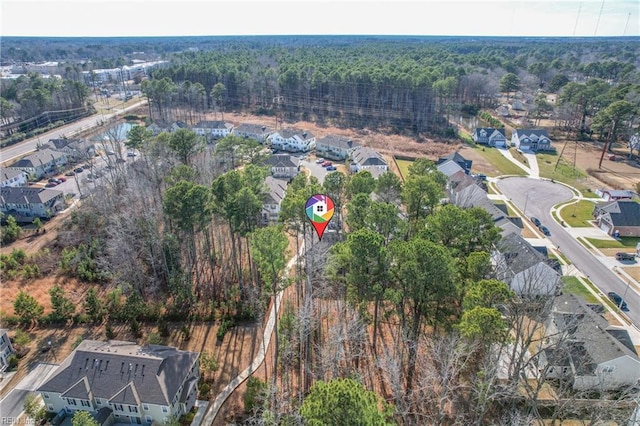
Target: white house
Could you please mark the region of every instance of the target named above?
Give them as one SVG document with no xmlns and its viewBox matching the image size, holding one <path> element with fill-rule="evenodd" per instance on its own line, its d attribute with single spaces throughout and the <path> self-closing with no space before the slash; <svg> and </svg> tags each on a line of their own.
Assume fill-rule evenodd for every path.
<svg viewBox="0 0 640 426">
<path fill-rule="evenodd" d="M 266 176 L 265 183 L 266 188 L 261 217 L 261 221 L 263 225 L 277 222 L 281 208 L 281 204 L 286 192 L 286 188 L 288 183 L 287 180 L 275 178 L 271 176 Z"/>
<path fill-rule="evenodd" d="M 30 222 L 37 217 L 40 218 L 49 218 L 64 208 L 64 196 L 62 191 L 47 188 L 29 187 L 4 187 L 0 189 L 0 211 L 5 215 L 10 215 L 20 222 Z"/>
<path fill-rule="evenodd" d="M 270 128 L 264 125 L 245 123 L 241 123 L 238 127 L 234 128 L 233 133 L 238 136 L 245 138 L 257 140 L 261 145 L 265 142 L 274 131 Z"/>
<path fill-rule="evenodd" d="M 67 156 L 62 152 L 54 151 L 50 149 L 43 149 L 27 156 L 16 162 L 11 165 L 12 168 L 19 169 L 27 173 L 30 179 L 34 180 L 38 180 L 45 176 L 46 174 L 57 171 L 58 168 L 67 164 Z"/>
<path fill-rule="evenodd" d="M 550 139 L 547 130 L 543 129 L 514 129 L 511 138 L 511 145 L 519 149 L 529 151 L 547 151 L 552 149 Z"/>
<path fill-rule="evenodd" d="M 565 294 L 555 298 L 552 312 L 545 325 L 545 349 L 541 352 L 538 364 L 539 370 L 545 372 L 547 378 L 562 378 L 571 382 L 575 390 L 616 390 L 640 383 L 640 361 L 626 329 L 609 325 L 608 321 L 588 307 L 577 296 Z"/>
<path fill-rule="evenodd" d="M 497 129 L 495 128 L 476 128 L 472 136 L 472 138 L 476 143 L 490 146 L 501 147 L 506 147 L 506 138 L 504 128 Z"/>
<path fill-rule="evenodd" d="M 311 132 L 294 129 L 284 129 L 274 132 L 269 138 L 269 139 L 273 148 L 291 152 L 308 152 L 314 149 L 316 145 L 316 139 Z"/>
<path fill-rule="evenodd" d="M 64 410 L 70 414 L 79 409 L 93 413 L 105 408 L 111 409 L 114 423 L 143 424 L 166 424 L 170 417 L 178 418 L 192 409 L 196 401 L 198 381 L 200 377 L 199 364 L 199 353 L 179 350 L 172 347 L 156 345 L 140 346 L 132 342 L 118 341 L 102 341 L 84 340 L 60 365 L 49 379 L 38 388 L 48 412 L 55 413 Z"/>
<path fill-rule="evenodd" d="M 9 167 L 10 168 L 3 168 L 0 172 L 0 187 L 17 187 L 26 186 L 28 181 L 28 177 L 27 173 L 22 170 Z"/>
<path fill-rule="evenodd" d="M 0 329 L 0 373 L 6 370 L 8 366 L 8 358 L 14 353 L 14 349 L 11 342 L 6 329 Z"/>
<path fill-rule="evenodd" d="M 191 128 L 195 133 L 201 136 L 205 136 L 210 139 L 216 139 L 224 137 L 232 133 L 234 129 L 233 124 L 228 123 L 224 121 L 201 121 Z"/>
<path fill-rule="evenodd" d="M 356 148 L 360 146 L 351 139 L 346 137 L 333 135 L 328 135 L 316 141 L 316 155 L 324 157 L 334 160 L 346 160 Z"/>
<path fill-rule="evenodd" d="M 351 155 L 353 161 L 350 167 L 352 172 L 357 172 L 363 170 L 367 170 L 371 171 L 375 169 L 379 171 L 388 171 L 388 165 L 380 153 L 367 147 L 361 146 L 354 149 Z"/>
<path fill-rule="evenodd" d="M 290 180 L 296 177 L 300 171 L 300 160 L 297 158 L 287 154 L 278 154 L 270 156 L 265 162 L 265 165 L 269 167 L 270 169 L 271 176 L 275 178 L 282 178 Z"/>
</svg>

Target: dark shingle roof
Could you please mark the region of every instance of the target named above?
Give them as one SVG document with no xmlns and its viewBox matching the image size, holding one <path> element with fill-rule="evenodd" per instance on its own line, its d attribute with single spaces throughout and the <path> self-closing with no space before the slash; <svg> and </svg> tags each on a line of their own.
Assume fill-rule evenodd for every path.
<svg viewBox="0 0 640 426">
<path fill-rule="evenodd" d="M 285 195 L 287 185 L 287 181 L 282 179 L 273 178 L 272 176 L 267 176 L 265 180 L 265 184 L 267 188 L 265 196 L 265 203 L 272 204 L 280 204 L 283 199 Z"/>
<path fill-rule="evenodd" d="M 51 162 L 51 161 L 65 156 L 63 153 L 51 150 L 52 149 L 44 149 L 27 156 L 13 164 L 11 167 L 35 167 Z"/>
<path fill-rule="evenodd" d="M 314 138 L 314 135 L 310 132 L 305 130 L 293 129 L 282 129 L 278 131 L 278 132 L 282 138 L 287 139 L 292 138 L 296 136 L 302 140 L 308 140 Z"/>
<path fill-rule="evenodd" d="M 442 162 L 436 166 L 437 170 L 444 174 L 448 177 L 450 177 L 456 173 L 460 172 L 464 173 L 464 169 L 456 162 L 451 160 L 446 161 Z"/>
<path fill-rule="evenodd" d="M 371 149 L 371 148 L 360 146 L 355 149 L 352 155 L 353 161 L 362 166 L 388 165 L 384 159 L 378 152 Z"/>
<path fill-rule="evenodd" d="M 266 160 L 264 163 L 272 167 L 298 167 L 299 163 L 299 159 L 290 155 L 286 154 L 277 154 L 273 155 Z"/>
<path fill-rule="evenodd" d="M 244 133 L 261 134 L 270 133 L 273 131 L 268 127 L 263 125 L 246 123 L 242 123 L 237 127 L 235 129 L 236 132 Z"/>
<path fill-rule="evenodd" d="M 75 385 L 71 386 L 68 390 L 61 395 L 61 397 L 70 398 L 74 398 L 86 400 L 90 400 L 91 398 L 90 389 L 87 377 L 85 376 L 78 380 L 78 381 Z"/>
<path fill-rule="evenodd" d="M 48 144 L 52 144 L 55 149 L 61 149 L 71 144 L 72 143 L 82 143 L 82 139 L 70 139 L 61 138 L 57 139 L 48 139 L 50 140 L 46 143 Z"/>
<path fill-rule="evenodd" d="M 26 187 L 4 187 L 0 189 L 0 201 L 4 204 L 8 203 L 11 204 L 36 204 L 45 203 L 54 198 L 63 194 L 63 191 L 46 188 Z"/>
<path fill-rule="evenodd" d="M 122 390 L 112 397 L 109 401 L 111 403 L 117 403 L 131 405 L 140 405 L 141 401 L 139 397 L 134 383 L 128 383 Z"/>
<path fill-rule="evenodd" d="M 0 176 L 0 180 L 5 181 L 5 180 L 9 180 L 21 175 L 23 175 L 26 173 L 22 170 L 13 168 L 3 168 Z"/>
<path fill-rule="evenodd" d="M 597 204 L 597 207 L 609 213 L 611 217 L 611 220 L 614 226 L 640 226 L 640 204 L 632 200 L 619 200 L 606 203 L 601 203 Z"/>
<path fill-rule="evenodd" d="M 346 150 L 354 148 L 361 146 L 357 143 L 353 142 L 353 140 L 349 138 L 342 136 L 331 135 L 327 135 L 317 141 L 317 145 L 323 144 L 328 146 Z"/>
<path fill-rule="evenodd" d="M 196 128 L 218 129 L 229 129 L 233 127 L 233 125 L 225 122 L 226 121 L 222 121 L 218 120 L 219 121 L 201 121 L 194 126 Z"/>
<path fill-rule="evenodd" d="M 169 405 L 177 393 L 180 385 L 197 361 L 198 353 L 179 350 L 173 347 L 150 345 L 141 347 L 132 342 L 114 341 L 99 341 L 85 340 L 64 360 L 52 377 L 37 390 L 63 393 L 68 391 L 82 379 L 86 378 L 94 397 L 128 404 L 137 399 L 143 402 L 160 405 Z"/>
<path fill-rule="evenodd" d="M 504 128 L 497 128 L 499 129 L 493 128 L 476 128 L 474 131 L 474 135 L 477 137 L 481 137 L 480 132 L 484 130 L 486 133 L 486 137 L 491 138 L 495 132 L 496 132 L 500 133 L 504 138 L 505 136 L 505 132 Z"/>
</svg>

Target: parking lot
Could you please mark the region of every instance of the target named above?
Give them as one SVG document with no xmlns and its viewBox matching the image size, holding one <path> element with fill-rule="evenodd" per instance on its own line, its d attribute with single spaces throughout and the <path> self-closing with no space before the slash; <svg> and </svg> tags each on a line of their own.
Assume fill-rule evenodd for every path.
<svg viewBox="0 0 640 426">
<path fill-rule="evenodd" d="M 306 158 L 300 160 L 300 165 L 310 171 L 311 175 L 316 177 L 319 180 L 320 184 L 323 184 L 325 177 L 331 171 L 327 171 L 322 165 L 315 162 L 317 158 L 313 155 Z M 344 163 L 343 161 L 338 162 L 332 161 L 333 165 L 338 166 Z M 337 169 L 340 170 L 340 168 Z"/>
</svg>

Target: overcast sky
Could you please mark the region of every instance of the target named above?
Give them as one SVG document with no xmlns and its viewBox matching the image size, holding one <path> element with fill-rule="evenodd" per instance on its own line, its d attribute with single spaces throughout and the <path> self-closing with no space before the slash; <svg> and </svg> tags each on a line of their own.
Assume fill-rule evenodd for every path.
<svg viewBox="0 0 640 426">
<path fill-rule="evenodd" d="M 535 1 L 515 0 L 445 0 L 379 1 L 357 0 L 336 1 L 302 0 L 275 1 L 265 0 L 189 0 L 185 1 L 151 0 L 86 0 L 64 1 L 42 0 L 0 0 L 0 34 L 4 36 L 161 36 L 194 35 L 291 35 L 324 34 L 530 36 L 640 36 L 640 0 L 539 0 Z"/>
</svg>

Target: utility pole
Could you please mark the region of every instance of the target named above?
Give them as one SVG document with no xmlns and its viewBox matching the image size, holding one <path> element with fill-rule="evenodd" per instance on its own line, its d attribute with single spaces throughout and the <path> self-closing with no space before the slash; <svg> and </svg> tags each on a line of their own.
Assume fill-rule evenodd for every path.
<svg viewBox="0 0 640 426">
<path fill-rule="evenodd" d="M 278 117 L 280 110 L 281 103 L 284 102 L 284 96 L 277 96 L 273 98 L 273 102 L 277 103 L 276 104 L 276 108 L 275 125 L 275 130 L 277 130 L 278 126 Z"/>
<path fill-rule="evenodd" d="M 599 163 L 599 169 L 603 168 L 602 167 L 602 161 L 608 146 L 612 141 L 614 130 L 616 124 L 616 120 L 612 120 L 612 123 L 610 131 L 607 139 L 604 144 Z"/>
</svg>

